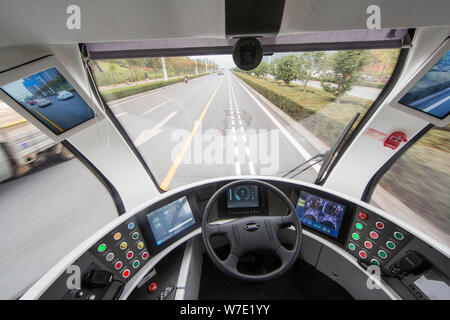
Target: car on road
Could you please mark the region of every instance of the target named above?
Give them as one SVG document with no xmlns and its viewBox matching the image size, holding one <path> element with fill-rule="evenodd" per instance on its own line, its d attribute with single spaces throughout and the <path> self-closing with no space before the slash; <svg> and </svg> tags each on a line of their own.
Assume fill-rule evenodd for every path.
<svg viewBox="0 0 450 320">
<path fill-rule="evenodd" d="M 35 100 L 35 104 L 39 107 L 43 107 L 47 106 L 51 104 L 50 100 L 44 98 L 40 98 Z"/>
<path fill-rule="evenodd" d="M 219 75 L 224 75 L 224 72 L 221 70 L 216 73 Z"/>
<path fill-rule="evenodd" d="M 34 99 L 27 99 L 29 100 L 25 100 L 24 102 L 30 105 L 32 105 L 36 104 L 36 100 Z"/>
<path fill-rule="evenodd" d="M 63 90 L 65 91 L 60 91 L 57 95 L 57 99 L 61 101 L 64 100 L 66 100 L 73 97 L 73 94 L 68 91 Z"/>
</svg>

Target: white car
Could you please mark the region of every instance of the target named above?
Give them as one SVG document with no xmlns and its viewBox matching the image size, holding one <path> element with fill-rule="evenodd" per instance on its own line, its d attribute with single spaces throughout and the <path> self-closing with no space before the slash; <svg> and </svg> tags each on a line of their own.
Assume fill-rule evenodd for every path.
<svg viewBox="0 0 450 320">
<path fill-rule="evenodd" d="M 64 100 L 66 100 L 74 96 L 73 95 L 73 94 L 67 91 L 60 91 L 57 95 L 57 99 L 61 101 Z"/>
<path fill-rule="evenodd" d="M 39 107 L 44 107 L 50 105 L 51 103 L 48 99 L 44 98 L 40 98 L 35 100 L 36 103 L 35 104 Z"/>
</svg>

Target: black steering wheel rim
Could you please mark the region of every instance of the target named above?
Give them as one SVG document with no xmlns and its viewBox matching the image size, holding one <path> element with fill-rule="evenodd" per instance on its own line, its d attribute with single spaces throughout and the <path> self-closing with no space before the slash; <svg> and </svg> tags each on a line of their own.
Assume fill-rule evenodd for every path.
<svg viewBox="0 0 450 320">
<path fill-rule="evenodd" d="M 295 262 L 300 252 L 302 237 L 302 233 L 301 224 L 294 206 L 288 197 L 280 190 L 274 186 L 264 181 L 247 179 L 242 179 L 228 183 L 217 190 L 213 195 L 208 202 L 203 215 L 202 224 L 202 236 L 205 246 L 208 255 L 219 270 L 230 276 L 244 281 L 255 282 L 269 281 L 277 278 L 290 269 Z M 212 208 L 221 195 L 230 188 L 244 184 L 257 185 L 269 189 L 282 199 L 289 209 L 289 214 L 286 216 L 255 216 L 238 218 L 229 222 L 222 224 L 209 224 L 208 219 Z M 281 266 L 274 270 L 268 273 L 260 275 L 253 275 L 242 273 L 237 270 L 237 263 L 242 255 L 253 249 L 265 249 L 273 252 L 281 259 Z M 225 235 L 231 246 L 230 253 L 226 260 L 221 260 L 216 254 L 213 249 L 210 242 L 210 238 L 217 234 Z M 296 230 L 296 235 L 293 249 L 289 250 L 284 247 L 277 238 L 277 229 L 286 225 L 293 225 Z M 248 225 L 257 224 L 259 227 L 251 226 L 256 230 L 249 231 Z"/>
</svg>

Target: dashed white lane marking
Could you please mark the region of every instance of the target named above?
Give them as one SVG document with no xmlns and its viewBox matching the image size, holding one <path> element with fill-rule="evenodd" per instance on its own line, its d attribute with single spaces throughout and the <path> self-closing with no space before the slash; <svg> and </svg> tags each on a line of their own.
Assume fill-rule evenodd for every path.
<svg viewBox="0 0 450 320">
<path fill-rule="evenodd" d="M 142 112 L 142 116 L 144 116 L 152 112 L 160 107 L 173 100 L 173 98 L 171 98 L 155 106 L 143 113 Z"/>
<path fill-rule="evenodd" d="M 249 165 L 250 173 L 251 175 L 255 175 L 256 174 L 254 166 L 252 162 L 249 162 L 248 165 Z"/>
<path fill-rule="evenodd" d="M 128 112 L 121 112 L 123 113 L 119 113 L 114 116 L 118 117 L 121 117 L 128 114 Z"/>
<path fill-rule="evenodd" d="M 239 162 L 235 162 L 235 169 L 236 175 L 241 175 L 241 171 Z"/>
<path fill-rule="evenodd" d="M 247 140 L 243 124 L 240 113 L 240 110 L 237 101 L 236 95 L 232 84 L 230 80 L 230 78 L 228 78 L 229 84 L 229 94 L 231 91 L 232 99 L 233 101 L 234 99 L 236 117 L 239 123 L 239 129 L 242 133 L 241 137 L 243 138 L 245 152 L 248 159 L 248 163 L 249 169 L 251 175 L 255 175 L 256 173 L 254 165 L 252 161 L 250 161 L 251 157 L 251 155 L 250 150 L 246 144 L 247 144 Z M 234 134 L 233 136 L 233 140 L 235 144 L 235 155 L 239 160 L 238 154 L 238 150 L 236 147 L 236 138 L 235 140 L 236 135 Z M 232 132 L 234 133 L 235 131 L 235 125 L 234 118 L 233 116 L 232 125 Z M 240 164 L 239 166 L 239 175 L 240 173 Z M 231 114 L 234 115 L 232 110 Z M 238 160 L 236 163 L 239 164 Z"/>
<path fill-rule="evenodd" d="M 268 117 L 276 126 L 287 139 L 293 146 L 305 159 L 309 159 L 312 157 L 295 139 L 274 117 L 257 99 L 242 83 L 239 79 L 235 79 L 242 87 L 247 93 L 257 104 Z M 321 167 L 317 164 L 311 167 L 315 170 L 317 171 L 315 172 L 319 172 L 320 168 Z"/>
</svg>

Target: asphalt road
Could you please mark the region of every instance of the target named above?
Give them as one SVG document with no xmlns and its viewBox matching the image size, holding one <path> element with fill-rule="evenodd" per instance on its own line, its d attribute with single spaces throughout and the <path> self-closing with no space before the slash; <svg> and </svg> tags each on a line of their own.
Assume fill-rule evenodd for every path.
<svg viewBox="0 0 450 320">
<path fill-rule="evenodd" d="M 165 189 L 171 189 L 187 183 L 208 178 L 233 175 L 280 175 L 290 170 L 308 157 L 317 154 L 318 150 L 309 143 L 282 118 L 275 113 L 259 98 L 253 90 L 245 86 L 229 71 L 223 75 L 209 75 L 161 89 L 157 91 L 131 98 L 111 105 L 113 111 L 143 156 L 159 183 Z M 317 166 L 296 177 L 305 181 L 313 181 L 317 173 Z"/>
<path fill-rule="evenodd" d="M 54 96 L 45 97 L 52 103 L 46 106 L 40 107 L 33 105 L 27 108 L 32 114 L 42 122 L 51 130 L 55 133 L 58 134 L 88 120 L 94 116 L 94 113 L 81 97 L 75 92 L 73 92 L 73 97 L 65 100 L 60 101 Z"/>
<path fill-rule="evenodd" d="M 411 103 L 411 106 L 417 109 L 425 112 L 435 116 L 442 119 L 446 116 L 450 107 L 450 87 L 440 92 L 434 94 L 429 97 Z"/>
<path fill-rule="evenodd" d="M 0 216 L 1 220 L 0 247 L 0 299 L 15 299 L 77 245 L 100 228 L 118 216 L 113 202 L 108 192 L 98 180 L 79 160 L 74 159 L 64 162 L 48 162 L 32 173 L 0 185 Z"/>
</svg>

